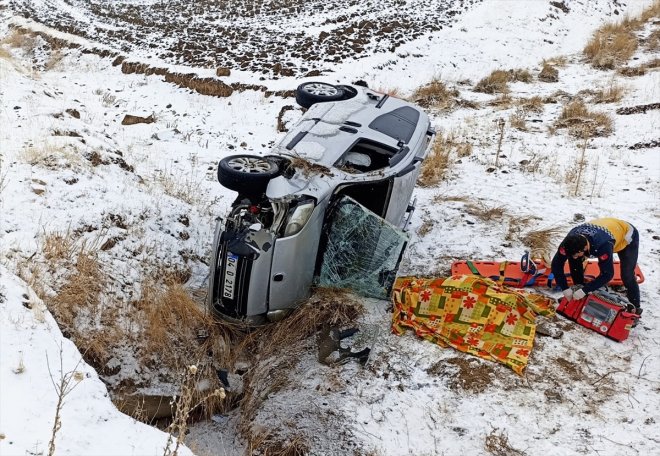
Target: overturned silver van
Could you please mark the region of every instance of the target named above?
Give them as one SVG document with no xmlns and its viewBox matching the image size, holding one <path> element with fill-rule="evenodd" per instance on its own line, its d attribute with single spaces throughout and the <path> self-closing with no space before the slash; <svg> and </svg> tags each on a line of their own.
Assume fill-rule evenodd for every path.
<svg viewBox="0 0 660 456">
<path fill-rule="evenodd" d="M 213 315 L 254 325 L 281 319 L 308 298 L 314 284 L 342 286 L 350 273 L 362 280 L 373 280 L 377 289 L 389 292 L 407 239 L 401 236 L 390 243 L 386 230 L 405 229 L 414 209 L 411 198 L 421 165 L 433 143 L 434 133 L 427 115 L 418 107 L 408 102 L 363 87 L 310 82 L 297 87 L 296 99 L 307 111 L 284 138 L 266 155 L 233 155 L 220 160 L 217 177 L 224 187 L 236 191 L 238 195 L 225 219 L 219 221 L 215 231 L 209 280 L 208 305 Z M 352 250 L 351 262 L 360 265 L 336 264 L 343 261 L 337 250 Z"/>
</svg>

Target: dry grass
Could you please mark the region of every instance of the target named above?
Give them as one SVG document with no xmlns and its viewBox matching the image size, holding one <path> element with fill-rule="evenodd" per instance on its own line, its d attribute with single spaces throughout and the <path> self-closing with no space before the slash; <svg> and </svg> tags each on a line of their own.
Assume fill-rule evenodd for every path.
<svg viewBox="0 0 660 456">
<path fill-rule="evenodd" d="M 49 169 L 69 168 L 76 169 L 80 169 L 84 163 L 83 158 L 75 146 L 70 145 L 57 144 L 51 141 L 43 140 L 43 142 L 35 145 L 27 146 L 20 151 L 18 155 L 18 160 L 30 165 L 43 167 Z"/>
<path fill-rule="evenodd" d="M 430 218 L 427 216 L 423 218 L 423 221 L 419 228 L 416 231 L 417 235 L 421 237 L 427 236 L 426 235 L 430 232 L 431 232 L 433 228 L 435 225 L 435 221 Z"/>
<path fill-rule="evenodd" d="M 539 219 L 539 217 L 531 216 L 513 216 L 509 218 L 509 227 L 505 239 L 508 241 L 513 241 L 519 239 L 523 230 Z"/>
<path fill-rule="evenodd" d="M 621 85 L 616 82 L 617 81 L 612 80 L 608 86 L 602 89 L 599 89 L 594 92 L 593 99 L 594 103 L 610 103 L 617 102 L 622 100 L 625 93 L 625 88 Z"/>
<path fill-rule="evenodd" d="M 650 52 L 655 52 L 660 51 L 660 29 L 656 29 L 643 41 L 643 45 L 646 50 Z"/>
<path fill-rule="evenodd" d="M 599 136 L 609 136 L 613 131 L 613 122 L 610 116 L 604 113 L 595 112 L 591 112 L 582 100 L 577 99 L 564 106 L 559 118 L 554 124 L 555 128 L 567 128 L 572 136 L 580 138 L 587 138 Z"/>
<path fill-rule="evenodd" d="M 180 282 L 190 276 L 184 268 L 165 266 L 154 269 L 153 276 L 142 280 L 140 297 L 137 301 L 125 302 L 113 297 L 108 292 L 109 288 L 118 286 L 99 260 L 99 249 L 76 240 L 74 231 L 48 233 L 44 238 L 42 254 L 50 273 L 51 289 L 47 292 L 37 289 L 66 336 L 76 343 L 86 360 L 100 372 L 109 375 L 108 361 L 113 358 L 121 358 L 123 350 L 129 349 L 140 362 L 144 371 L 154 370 L 159 373 L 163 382 L 190 363 L 199 365 L 200 375 L 210 386 L 219 383 L 213 364 L 230 367 L 232 362 L 229 339 L 237 337 L 232 330 L 215 322 L 193 298 Z M 203 403 L 203 413 L 210 414 L 222 405 L 222 401 L 208 398 Z M 25 275 L 44 281 L 47 276 L 31 271 Z M 193 398 L 197 400 L 207 393 L 201 388 Z M 58 279 L 60 271 L 68 271 Z"/>
<path fill-rule="evenodd" d="M 637 22 L 629 19 L 625 19 L 617 24 L 607 24 L 596 31 L 593 36 L 584 48 L 583 52 L 588 61 L 594 68 L 603 69 L 614 69 L 626 63 L 632 56 L 637 49 L 638 45 L 638 40 L 634 32 L 638 28 Z"/>
<path fill-rule="evenodd" d="M 502 93 L 508 93 L 509 89 L 508 84 L 510 80 L 509 72 L 502 70 L 494 70 L 491 74 L 479 81 L 474 88 L 475 91 L 489 94 Z"/>
<path fill-rule="evenodd" d="M 55 231 L 48 234 L 44 237 L 42 250 L 45 258 L 49 261 L 51 265 L 56 265 L 57 262 L 64 261 L 69 261 L 73 258 L 75 246 L 75 240 L 74 240 L 71 232 L 67 230 L 66 232 Z"/>
<path fill-rule="evenodd" d="M 428 187 L 436 185 L 446 176 L 452 165 L 454 156 L 461 157 L 465 157 L 471 155 L 472 151 L 472 146 L 469 142 L 457 140 L 452 133 L 446 135 L 440 134 L 437 135 L 431 151 L 423 163 L 418 182 L 421 187 Z"/>
<path fill-rule="evenodd" d="M 482 392 L 490 386 L 496 377 L 495 372 L 495 368 L 490 363 L 471 357 L 462 356 L 439 361 L 430 366 L 426 371 L 429 375 L 447 379 L 449 388 L 454 391 L 463 392 L 468 392 L 474 394 Z"/>
<path fill-rule="evenodd" d="M 397 98 L 402 98 L 402 95 L 400 89 L 396 87 L 379 87 L 375 89 L 372 89 L 376 92 L 389 95 L 389 96 Z"/>
<path fill-rule="evenodd" d="M 2 59 L 8 61 L 13 61 L 13 57 L 11 53 L 6 49 L 2 47 L 0 47 L 0 59 Z"/>
<path fill-rule="evenodd" d="M 527 129 L 526 121 L 528 113 L 526 109 L 522 106 L 518 106 L 513 114 L 509 118 L 509 123 L 512 127 L 517 129 L 521 131 L 526 131 Z"/>
<path fill-rule="evenodd" d="M 69 272 L 62 285 L 58 288 L 55 296 L 44 300 L 64 333 L 70 337 L 85 354 L 86 359 L 103 362 L 109 358 L 109 349 L 120 339 L 117 331 L 100 326 L 100 319 L 103 309 L 101 302 L 101 294 L 106 285 L 106 278 L 98 261 L 96 251 L 89 249 L 84 244 L 70 257 L 51 257 L 51 270 L 58 266 L 66 268 Z"/>
<path fill-rule="evenodd" d="M 544 165 L 550 162 L 550 158 L 546 154 L 534 152 L 531 155 L 529 159 L 522 160 L 518 163 L 519 167 L 518 169 L 523 173 L 536 174 L 543 172 Z"/>
<path fill-rule="evenodd" d="M 538 75 L 538 80 L 551 83 L 559 81 L 559 72 L 555 66 L 550 64 L 544 63 L 541 70 Z"/>
<path fill-rule="evenodd" d="M 624 67 L 618 68 L 617 73 L 623 76 L 630 77 L 642 76 L 649 70 L 660 68 L 660 58 L 655 58 L 646 63 L 631 67 L 626 66 Z"/>
<path fill-rule="evenodd" d="M 489 101 L 487 104 L 501 110 L 510 108 L 514 104 L 514 100 L 512 96 L 508 93 L 502 93 L 495 98 Z"/>
<path fill-rule="evenodd" d="M 247 443 L 246 455 L 253 455 L 258 454 L 264 456 L 305 456 L 309 454 L 309 446 L 302 435 L 287 436 L 284 438 L 277 438 L 274 433 L 263 431 L 256 435 L 251 435 Z"/>
<path fill-rule="evenodd" d="M 660 1 L 656 0 L 652 5 L 645 10 L 636 18 L 627 17 L 617 23 L 606 24 L 597 30 L 585 47 L 583 52 L 588 61 L 593 67 L 601 69 L 616 69 L 626 64 L 638 48 L 640 41 L 636 33 L 643 28 L 645 24 L 660 17 Z M 652 33 L 645 43 L 648 49 L 655 49 L 660 38 Z"/>
<path fill-rule="evenodd" d="M 641 13 L 640 17 L 640 21 L 644 23 L 651 21 L 651 20 L 660 18 L 660 0 L 655 0 L 654 3 Z"/>
<path fill-rule="evenodd" d="M 495 456 L 523 456 L 527 454 L 510 446 L 508 441 L 508 437 L 504 431 L 497 432 L 497 429 L 493 429 L 489 435 L 485 439 L 484 449 L 489 453 Z"/>
<path fill-rule="evenodd" d="M 544 101 L 542 97 L 538 96 L 534 96 L 530 98 L 522 98 L 518 99 L 516 103 L 519 107 L 524 108 L 528 112 L 539 114 L 543 112 L 544 108 Z"/>
<path fill-rule="evenodd" d="M 421 87 L 417 88 L 411 97 L 411 102 L 412 101 L 426 108 L 445 109 L 449 109 L 456 105 L 456 98 L 460 95 L 457 89 L 449 89 L 444 82 L 437 78 L 434 78 L 430 83 Z"/>
<path fill-rule="evenodd" d="M 483 221 L 489 222 L 492 221 L 501 220 L 506 213 L 506 208 L 503 206 L 493 206 L 491 207 L 486 205 L 482 202 L 478 202 L 474 203 L 468 203 L 466 206 L 466 212 L 471 215 Z"/>
<path fill-rule="evenodd" d="M 190 293 L 182 284 L 174 282 L 163 284 L 162 282 L 143 285 L 141 298 L 133 304 L 137 312 L 136 316 L 143 321 L 144 340 L 140 344 L 140 353 L 145 360 L 156 355 L 165 365 L 174 366 L 202 358 L 211 349 L 214 353 L 214 358 L 224 365 L 230 365 L 230 355 L 221 332 L 225 330 L 216 324 L 212 317 L 206 314 L 203 308 L 193 300 Z M 209 337 L 198 341 L 198 334 L 201 330 Z"/>
<path fill-rule="evenodd" d="M 565 231 L 563 227 L 557 226 L 534 230 L 529 231 L 520 238 L 523 244 L 530 252 L 532 258 L 549 258 L 555 247 L 555 239 Z"/>
<path fill-rule="evenodd" d="M 512 82 L 517 82 L 532 83 L 533 77 L 530 71 L 526 69 L 514 69 L 508 71 L 509 75 L 509 80 Z"/>
<path fill-rule="evenodd" d="M 4 45 L 8 45 L 9 47 L 21 49 L 25 51 L 33 51 L 36 46 L 36 36 L 28 33 L 23 30 L 17 29 L 13 29 L 7 36 L 0 41 L 0 44 Z"/>
<path fill-rule="evenodd" d="M 441 204 L 447 202 L 457 202 L 468 203 L 471 201 L 470 197 L 464 196 L 448 196 L 440 194 L 434 196 L 432 200 L 433 204 Z"/>
<path fill-rule="evenodd" d="M 194 171 L 190 174 L 186 174 L 182 172 L 175 172 L 165 170 L 156 172 L 152 179 L 150 187 L 155 191 L 162 190 L 165 194 L 191 205 L 199 207 L 202 212 L 208 211 L 212 205 L 216 203 L 217 199 L 212 199 L 207 192 L 201 191 L 203 178 L 197 176 Z"/>
<path fill-rule="evenodd" d="M 542 61 L 542 65 L 548 65 L 556 67 L 564 67 L 568 64 L 568 60 L 566 56 L 555 56 L 555 57 L 544 59 Z"/>
<path fill-rule="evenodd" d="M 513 82 L 523 82 L 528 83 L 532 82 L 533 78 L 532 74 L 527 69 L 514 69 L 512 70 L 495 70 L 486 77 L 482 79 L 475 85 L 474 90 L 477 92 L 492 94 L 499 93 L 508 93 L 509 91 L 508 83 Z"/>
<path fill-rule="evenodd" d="M 252 367 L 244 377 L 244 392 L 241 406 L 242 410 L 240 428 L 247 441 L 253 442 L 265 433 L 250 426 L 262 402 L 270 394 L 286 387 L 291 381 L 288 375 L 299 361 L 301 352 L 305 350 L 313 335 L 325 325 L 339 328 L 354 324 L 364 311 L 362 304 L 342 290 L 332 289 L 317 289 L 312 297 L 304 304 L 298 308 L 287 318 L 274 325 L 268 325 L 249 334 L 237 348 L 237 355 L 246 354 L 254 358 Z M 266 433 L 270 439 L 270 434 Z"/>
</svg>

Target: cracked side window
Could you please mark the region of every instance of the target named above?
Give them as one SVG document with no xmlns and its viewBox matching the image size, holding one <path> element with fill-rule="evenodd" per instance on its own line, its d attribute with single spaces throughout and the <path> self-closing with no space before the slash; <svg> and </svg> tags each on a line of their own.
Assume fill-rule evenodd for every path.
<svg viewBox="0 0 660 456">
<path fill-rule="evenodd" d="M 384 299 L 388 297 L 399 266 L 402 254 L 409 240 L 408 234 L 383 219 L 349 197 L 345 196 L 339 200 L 327 225 L 325 248 L 317 280 L 319 286 L 346 288 L 364 296 Z"/>
</svg>

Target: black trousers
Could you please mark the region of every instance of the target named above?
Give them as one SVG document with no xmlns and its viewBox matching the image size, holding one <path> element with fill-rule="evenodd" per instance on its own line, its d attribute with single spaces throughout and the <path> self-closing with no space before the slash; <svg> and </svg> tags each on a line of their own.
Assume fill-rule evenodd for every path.
<svg viewBox="0 0 660 456">
<path fill-rule="evenodd" d="M 639 247 L 639 234 L 637 229 L 633 227 L 633 234 L 631 243 L 622 250 L 617 252 L 620 262 L 620 269 L 622 281 L 626 289 L 627 297 L 630 303 L 636 307 L 640 307 L 640 293 L 638 284 L 635 275 L 635 268 L 637 264 Z M 575 259 L 570 256 L 568 258 L 571 276 L 574 284 L 584 284 L 584 269 L 583 264 L 584 258 L 579 258 Z"/>
</svg>

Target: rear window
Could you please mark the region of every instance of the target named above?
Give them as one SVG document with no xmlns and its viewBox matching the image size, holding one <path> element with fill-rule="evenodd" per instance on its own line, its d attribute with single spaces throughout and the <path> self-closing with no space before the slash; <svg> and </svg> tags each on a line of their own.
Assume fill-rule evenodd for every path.
<svg viewBox="0 0 660 456">
<path fill-rule="evenodd" d="M 370 123 L 369 127 L 374 130 L 378 131 L 390 137 L 407 144 L 410 140 L 414 132 L 420 116 L 420 112 L 410 107 L 401 107 L 378 117 Z"/>
</svg>

